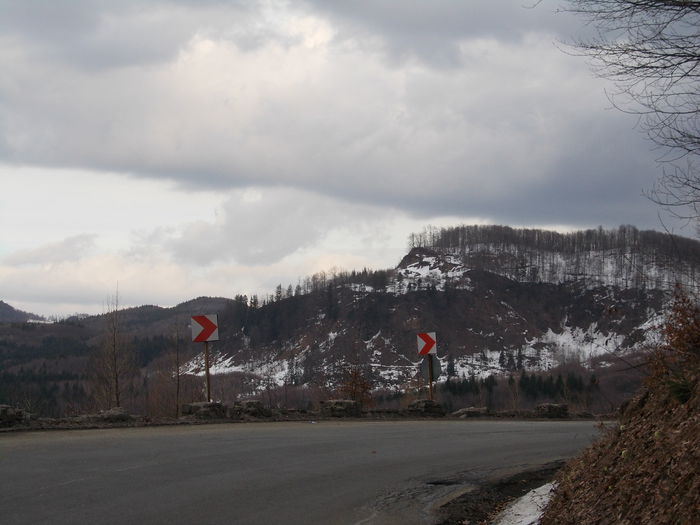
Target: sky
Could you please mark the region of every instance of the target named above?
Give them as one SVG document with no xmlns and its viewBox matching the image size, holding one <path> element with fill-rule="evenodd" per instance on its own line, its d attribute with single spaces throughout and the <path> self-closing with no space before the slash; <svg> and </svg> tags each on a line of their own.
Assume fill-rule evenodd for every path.
<svg viewBox="0 0 700 525">
<path fill-rule="evenodd" d="M 200 296 L 264 295 L 319 271 L 393 268 L 407 251 L 407 236 L 429 225 L 500 224 L 561 230 L 630 224 L 646 229 L 663 229 L 657 206 L 644 197 L 661 173 L 660 154 L 640 131 L 635 117 L 614 109 L 607 95 L 615 87 L 594 75 L 586 59 L 572 54 L 568 44 L 590 31 L 582 20 L 562 11 L 560 2 L 521 0 L 334 0 L 74 0 L 69 2 L 0 0 L 0 299 L 19 309 L 47 316 L 103 312 L 117 290 L 121 305 L 173 305 Z M 677 233 L 693 235 L 668 222 Z"/>
</svg>

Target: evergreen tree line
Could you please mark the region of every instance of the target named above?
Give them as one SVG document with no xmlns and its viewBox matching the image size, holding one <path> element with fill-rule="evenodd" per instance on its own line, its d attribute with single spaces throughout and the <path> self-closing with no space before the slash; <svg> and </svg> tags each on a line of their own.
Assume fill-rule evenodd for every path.
<svg viewBox="0 0 700 525">
<path fill-rule="evenodd" d="M 528 399 L 533 400 L 577 400 L 582 394 L 597 389 L 597 380 L 595 374 L 591 374 L 587 380 L 580 374 L 573 372 L 563 375 L 559 372 L 557 375 L 549 374 L 528 373 L 524 371 L 517 377 L 511 374 L 507 378 L 501 377 L 500 381 L 497 375 L 490 375 L 485 378 L 478 378 L 473 375 L 468 377 L 464 375 L 460 378 L 452 377 L 440 385 L 440 390 L 457 396 L 478 395 L 484 392 L 491 394 L 498 385 L 506 386 L 510 389 L 516 389 Z"/>
<path fill-rule="evenodd" d="M 72 356 L 80 356 L 87 355 L 91 349 L 86 342 L 75 338 L 67 337 L 59 337 L 51 335 L 42 338 L 38 344 L 33 345 L 20 343 L 8 338 L 0 342 L 0 356 L 7 367 L 16 363 L 27 362 L 36 359 L 61 359 Z"/>
<path fill-rule="evenodd" d="M 360 271 L 353 270 L 349 271 L 333 269 L 328 272 L 319 272 L 298 280 L 296 285 L 289 284 L 285 287 L 281 282 L 275 287 L 275 291 L 261 298 L 258 294 L 247 295 L 238 293 L 234 298 L 234 302 L 239 305 L 245 305 L 253 309 L 261 308 L 283 300 L 306 295 L 327 293 L 329 288 L 335 288 L 339 286 L 354 285 L 362 286 L 369 290 L 381 290 L 386 287 L 393 272 L 392 270 L 373 270 L 365 268 Z"/>
<path fill-rule="evenodd" d="M 0 399 L 4 403 L 20 407 L 35 415 L 56 417 L 79 412 L 89 401 L 89 396 L 84 387 L 85 378 L 77 374 L 66 372 L 53 373 L 47 372 L 45 366 L 37 370 L 20 369 L 17 374 L 6 372 L 0 373 Z"/>
</svg>

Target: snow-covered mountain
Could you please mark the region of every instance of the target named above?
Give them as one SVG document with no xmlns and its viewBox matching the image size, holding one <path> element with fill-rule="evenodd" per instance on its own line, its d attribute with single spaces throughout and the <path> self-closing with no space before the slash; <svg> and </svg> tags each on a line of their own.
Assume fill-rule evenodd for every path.
<svg viewBox="0 0 700 525">
<path fill-rule="evenodd" d="M 626 227 L 564 234 L 535 230 L 516 230 L 505 227 L 463 226 L 444 230 L 431 229 L 410 239 L 413 247 L 393 270 L 366 270 L 309 276 L 295 288 L 278 286 L 277 293 L 267 297 L 199 298 L 172 308 L 148 306 L 123 310 L 120 317 L 124 338 L 137 363 L 141 391 L 157 390 L 157 381 L 171 381 L 175 335 L 179 335 L 179 355 L 186 361 L 181 370 L 193 374 L 204 374 L 200 344 L 187 343 L 186 322 L 191 314 L 218 313 L 221 340 L 211 344 L 213 373 L 226 392 L 250 396 L 280 385 L 316 385 L 331 393 L 349 369 L 359 367 L 374 387 L 406 391 L 419 369 L 415 335 L 420 332 L 436 332 L 443 382 L 449 375 L 482 378 L 494 374 L 545 371 L 562 363 L 578 363 L 594 371 L 616 374 L 616 366 L 659 341 L 665 307 L 676 279 L 693 292 L 700 265 L 700 242 Z M 21 387 L 46 405 L 45 414 L 90 402 L 90 359 L 105 336 L 104 316 L 86 316 L 48 325 L 0 322 L 0 367 L 7 397 Z M 188 383 L 197 393 L 201 380 Z"/>
<path fill-rule="evenodd" d="M 600 240 L 614 235 L 597 229 L 591 236 L 572 234 L 564 239 L 589 239 L 568 245 L 557 238 L 562 250 L 547 249 L 552 242 L 538 250 L 521 242 L 464 244 L 460 247 L 413 248 L 379 285 L 369 285 L 369 276 L 354 273 L 335 276 L 317 291 L 272 302 L 253 312 L 239 309 L 231 321 L 240 329 L 217 345 L 214 363 L 215 373 L 238 372 L 264 377 L 268 383 L 301 383 L 322 380 L 332 384 L 349 365 L 363 365 L 377 386 L 402 387 L 415 375 L 420 360 L 416 350 L 416 333 L 424 331 L 436 331 L 444 381 L 451 374 L 481 377 L 520 370 L 543 371 L 565 362 L 579 362 L 587 367 L 604 366 L 623 356 L 658 344 L 664 304 L 669 298 L 673 278 L 693 287 L 699 243 L 680 241 L 690 255 L 675 264 L 668 250 L 646 245 L 639 234 L 632 244 L 605 244 Z M 267 322 L 288 327 L 268 340 L 257 329 Z M 189 363 L 188 372 L 203 373 L 201 357 Z M 247 316 L 247 324 L 236 321 L 241 315 Z M 296 320 L 289 327 L 288 314 Z M 598 242 L 600 249 L 590 248 Z"/>
<path fill-rule="evenodd" d="M 622 226 L 614 230 L 595 229 L 565 233 L 533 229 L 516 229 L 505 226 L 483 226 L 475 225 L 440 229 L 428 228 L 422 233 L 410 236 L 411 247 L 424 247 L 439 253 L 446 259 L 464 267 L 484 269 L 521 282 L 546 282 L 555 284 L 574 281 L 583 282 L 590 286 L 608 285 L 629 288 L 671 289 L 678 283 L 694 290 L 700 277 L 700 256 L 699 243 L 693 239 L 652 231 L 641 231 L 632 226 Z"/>
</svg>

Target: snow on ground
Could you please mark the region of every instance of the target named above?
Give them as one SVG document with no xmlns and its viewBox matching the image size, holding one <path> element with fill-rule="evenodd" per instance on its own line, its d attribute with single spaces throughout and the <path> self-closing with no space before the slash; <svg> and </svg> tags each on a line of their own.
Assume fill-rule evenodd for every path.
<svg viewBox="0 0 700 525">
<path fill-rule="evenodd" d="M 676 282 L 680 282 L 685 288 L 694 288 L 696 284 L 696 270 L 691 265 L 674 261 L 674 265 L 669 265 L 667 260 L 652 253 L 615 249 L 582 251 L 575 254 L 535 249 L 524 249 L 520 246 L 489 243 L 476 243 L 463 250 L 455 249 L 442 251 L 442 257 L 460 264 L 475 256 L 490 258 L 495 261 L 507 254 L 522 262 L 516 267 L 512 265 L 500 268 L 494 264 L 486 269 L 518 281 L 550 282 L 555 284 L 570 281 L 579 281 L 584 278 L 589 288 L 605 285 L 627 288 L 645 285 L 650 288 L 671 289 Z M 537 268 L 535 275 L 522 272 L 521 267 Z"/>
<path fill-rule="evenodd" d="M 615 352 L 624 338 L 619 335 L 606 335 L 598 332 L 595 323 L 585 329 L 564 327 L 561 333 L 555 333 L 551 329 L 539 337 L 533 338 L 520 348 L 485 350 L 478 353 L 456 357 L 454 363 L 456 377 L 484 379 L 489 376 L 509 372 L 502 366 L 504 357 L 510 366 L 520 361 L 528 372 L 549 370 L 566 361 L 576 361 L 586 366 L 591 358 Z M 370 357 L 370 367 L 388 388 L 397 388 L 413 378 L 419 369 L 420 360 L 414 361 L 397 351 L 391 339 L 378 332 L 364 343 Z M 237 365 L 235 356 L 224 356 L 219 352 L 212 352 L 210 359 L 210 372 L 215 375 L 236 372 L 245 372 L 253 374 L 278 385 L 283 385 L 289 373 L 289 362 L 284 359 L 274 361 L 262 360 Z M 204 358 L 201 353 L 183 366 L 182 373 L 204 376 Z M 646 329 L 647 342 L 660 335 L 658 331 L 658 319 L 652 319 L 640 328 Z M 323 353 L 331 347 L 338 333 L 330 332 L 320 348 Z M 447 355 L 439 358 L 442 371 L 438 381 L 447 381 Z M 392 364 L 381 364 L 386 353 L 393 354 Z M 606 366 L 601 361 L 597 366 Z"/>
<path fill-rule="evenodd" d="M 374 291 L 373 287 L 368 285 L 355 283 L 351 283 L 347 286 L 353 291 L 359 293 L 370 293 Z"/>
<path fill-rule="evenodd" d="M 545 371 L 555 367 L 561 363 L 569 361 L 579 362 L 585 366 L 592 358 L 611 353 L 618 352 L 625 336 L 617 334 L 605 334 L 599 331 L 595 322 L 586 329 L 564 326 L 559 334 L 550 329 L 542 335 L 531 339 L 518 349 L 491 349 L 469 355 L 459 357 L 455 359 L 455 371 L 458 376 L 485 378 L 492 374 L 507 372 L 502 365 L 502 358 L 515 360 L 519 358 L 527 371 Z M 654 324 L 651 320 L 640 328 L 645 329 L 647 336 L 646 341 L 649 342 L 655 337 Z M 443 362 L 443 372 L 447 362 Z"/>
<path fill-rule="evenodd" d="M 549 329 L 544 335 L 529 344 L 533 345 L 536 341 L 554 347 L 562 360 L 577 359 L 581 361 L 586 361 L 594 357 L 616 351 L 624 339 L 624 335 L 606 335 L 598 331 L 595 321 L 586 330 L 576 327 L 564 326 L 561 333 L 556 333 Z"/>
<path fill-rule="evenodd" d="M 647 321 L 638 327 L 645 332 L 647 342 L 651 344 L 660 344 L 664 339 L 662 328 L 666 322 L 666 313 L 668 310 L 670 305 L 666 304 L 661 312 L 657 313 L 654 309 L 649 308 L 647 312 Z"/>
<path fill-rule="evenodd" d="M 469 377 L 473 375 L 477 378 L 485 378 L 495 373 L 499 368 L 499 361 L 500 351 L 492 351 L 488 350 L 481 353 L 463 356 L 459 357 L 455 359 L 455 372 L 458 377 Z M 446 363 L 442 371 L 446 372 Z"/>
<path fill-rule="evenodd" d="M 210 374 L 220 374 L 245 371 L 244 367 L 240 365 L 235 365 L 233 357 L 224 358 L 220 352 L 212 351 L 210 354 Z M 200 353 L 182 366 L 180 373 L 201 376 L 205 375 L 205 363 L 204 354 Z"/>
<path fill-rule="evenodd" d="M 286 376 L 288 375 L 289 364 L 286 360 L 268 361 L 254 361 L 243 364 L 235 364 L 234 360 L 236 356 L 225 357 L 219 352 L 211 352 L 210 357 L 210 374 L 214 375 L 241 372 L 251 373 L 260 376 L 273 383 L 279 386 L 284 385 Z M 188 361 L 182 368 L 180 373 L 201 376 L 205 376 L 205 361 L 202 353 Z"/>
<path fill-rule="evenodd" d="M 399 384 L 407 382 L 418 370 L 418 365 L 401 354 L 397 352 L 396 348 L 391 339 L 383 336 L 380 330 L 368 340 L 364 341 L 366 349 L 371 352 L 370 365 L 373 371 L 385 382 L 387 387 L 395 386 Z M 405 365 L 386 365 L 381 363 L 382 359 L 387 353 L 392 354 L 405 362 Z M 381 348 L 376 348 L 378 344 Z"/>
<path fill-rule="evenodd" d="M 537 525 L 550 498 L 554 487 L 554 483 L 548 483 L 540 487 L 531 491 L 522 497 L 508 505 L 493 521 L 493 525 Z"/>
<path fill-rule="evenodd" d="M 502 349 L 488 350 L 478 353 L 459 357 L 455 359 L 455 372 L 458 377 L 474 377 L 484 379 L 490 375 L 508 373 L 501 365 L 501 357 Z M 526 345 L 520 349 L 522 361 L 525 369 L 529 371 L 546 371 L 556 366 L 559 362 L 553 350 L 549 349 L 539 349 Z M 504 357 L 512 356 L 514 361 L 517 359 L 517 349 L 504 350 Z M 446 360 L 442 360 L 443 372 L 439 380 L 446 380 Z"/>
<path fill-rule="evenodd" d="M 579 362 L 586 367 L 592 358 L 618 352 L 625 336 L 614 334 L 604 334 L 599 331 L 595 322 L 585 329 L 564 325 L 559 334 L 550 329 L 539 337 L 534 337 L 519 348 L 503 348 L 487 349 L 478 353 L 456 357 L 453 362 L 457 377 L 484 379 L 490 375 L 506 373 L 515 368 L 513 364 L 522 364 L 528 372 L 549 370 L 564 362 L 570 361 Z M 364 343 L 370 357 L 370 366 L 389 388 L 396 387 L 409 381 L 417 372 L 420 362 L 408 358 L 397 350 L 390 337 L 386 337 L 379 331 Z M 210 372 L 215 375 L 236 372 L 245 372 L 254 374 L 282 386 L 288 374 L 289 364 L 284 358 L 276 361 L 262 360 L 236 365 L 236 356 L 224 356 L 219 352 L 213 351 L 210 360 Z M 639 327 L 647 334 L 642 346 L 661 339 L 660 327 L 664 315 L 654 315 L 651 311 L 649 320 Z M 183 366 L 182 373 L 204 375 L 204 359 L 201 353 Z M 340 332 L 329 332 L 319 348 L 323 354 L 332 347 Z M 439 381 L 447 380 L 447 356 L 439 357 L 442 370 Z M 386 353 L 393 354 L 390 364 L 386 364 Z M 507 364 L 504 369 L 504 357 Z"/>
<path fill-rule="evenodd" d="M 447 282 L 457 282 L 460 289 L 471 289 L 469 279 L 464 275 L 470 270 L 463 265 L 458 257 L 448 256 L 441 259 L 430 256 L 422 256 L 418 262 L 410 264 L 405 268 L 397 268 L 397 274 L 392 283 L 388 284 L 386 288 L 387 293 L 396 294 L 404 294 L 412 291 L 429 289 L 434 286 L 437 291 L 444 291 Z"/>
<path fill-rule="evenodd" d="M 383 386 L 390 387 L 392 382 L 396 387 L 400 383 L 405 383 L 418 372 L 417 366 L 412 366 L 408 365 L 404 366 L 398 365 L 387 365 L 371 364 L 372 368 L 384 381 L 388 383 Z"/>
</svg>

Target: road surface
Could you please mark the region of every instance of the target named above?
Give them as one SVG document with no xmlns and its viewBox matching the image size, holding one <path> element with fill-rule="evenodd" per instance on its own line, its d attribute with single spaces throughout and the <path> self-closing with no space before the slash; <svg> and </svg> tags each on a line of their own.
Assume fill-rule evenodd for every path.
<svg viewBox="0 0 700 525">
<path fill-rule="evenodd" d="M 451 496 L 485 480 L 573 455 L 598 435 L 594 421 L 444 421 L 428 420 L 389 422 L 310 422 L 206 425 L 0 434 L 0 524 L 165 524 L 392 524 L 433 523 L 435 508 Z"/>
</svg>

